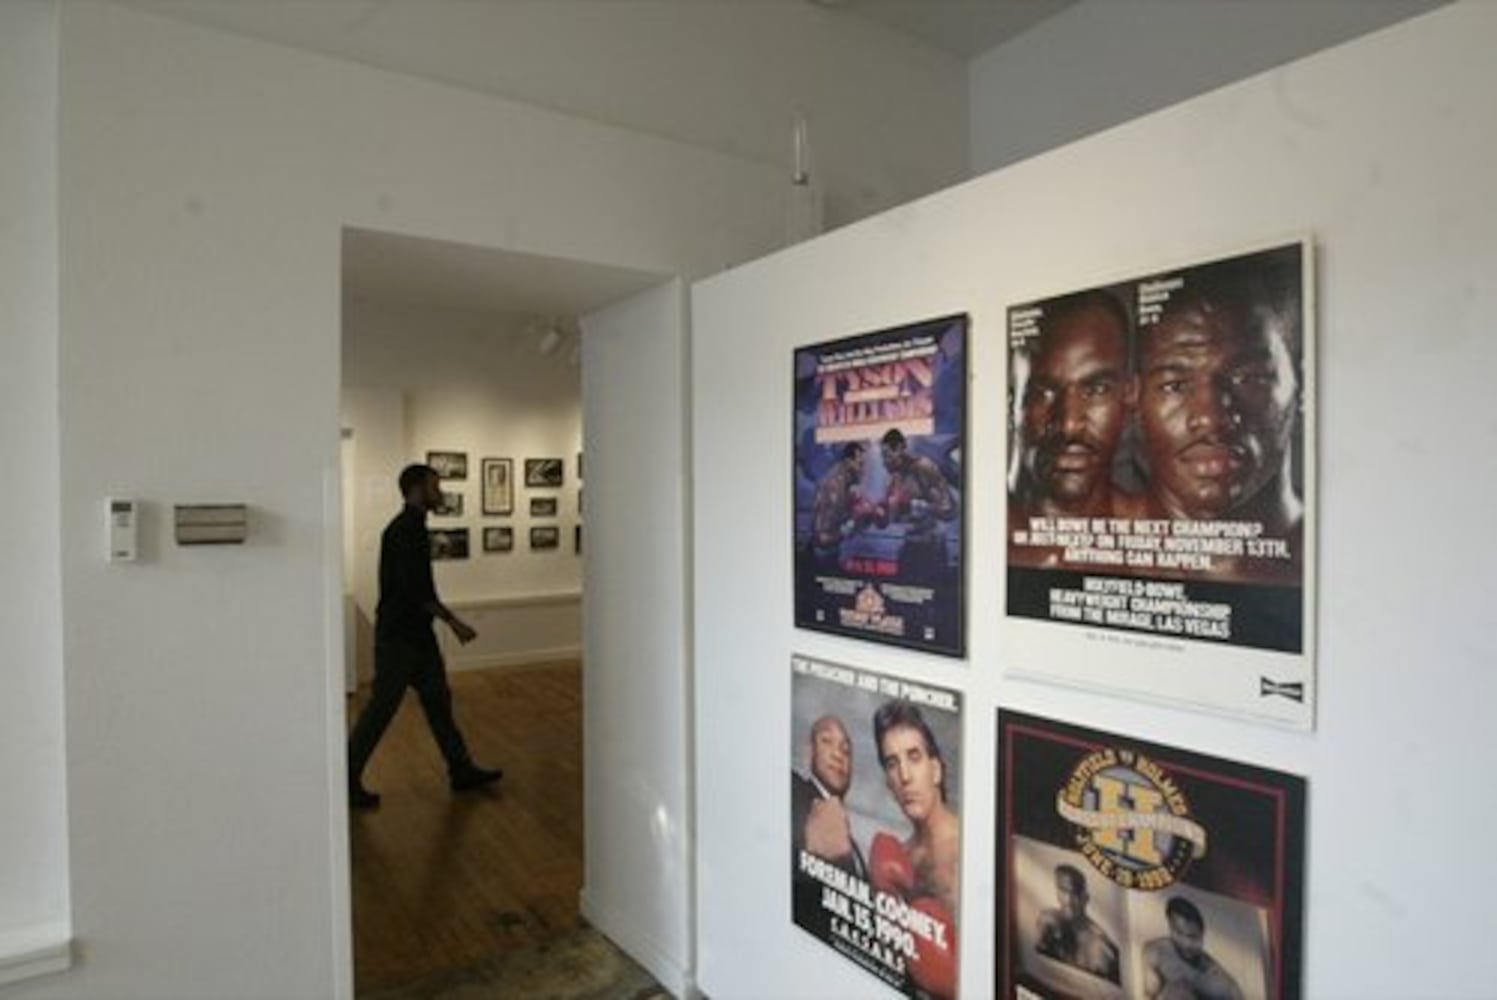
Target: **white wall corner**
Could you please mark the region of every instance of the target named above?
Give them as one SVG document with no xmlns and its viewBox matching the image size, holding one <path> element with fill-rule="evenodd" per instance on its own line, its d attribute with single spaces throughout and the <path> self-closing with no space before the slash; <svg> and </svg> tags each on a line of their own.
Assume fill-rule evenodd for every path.
<svg viewBox="0 0 1497 1000">
<path fill-rule="evenodd" d="M 646 933 L 642 932 L 640 922 L 619 911 L 600 902 L 584 887 L 579 894 L 579 909 L 582 917 L 647 970 L 672 996 L 688 998 L 701 996 L 692 976 L 692 971 L 682 965 Z"/>
<path fill-rule="evenodd" d="M 17 931 L 0 932 L 0 987 L 24 980 L 66 971 L 72 966 L 72 950 L 71 929 L 67 923 L 58 922 Z"/>
</svg>

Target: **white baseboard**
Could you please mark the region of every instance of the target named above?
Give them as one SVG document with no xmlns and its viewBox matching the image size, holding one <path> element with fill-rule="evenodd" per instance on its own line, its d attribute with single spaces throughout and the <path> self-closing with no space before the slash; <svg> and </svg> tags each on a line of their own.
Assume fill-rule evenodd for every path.
<svg viewBox="0 0 1497 1000">
<path fill-rule="evenodd" d="M 70 928 L 65 924 L 51 924 L 25 930 L 0 933 L 0 987 L 23 980 L 64 971 L 72 966 L 72 954 Z"/>
<path fill-rule="evenodd" d="M 691 971 L 681 965 L 677 959 L 665 953 L 653 940 L 638 931 L 637 924 L 624 915 L 601 904 L 584 889 L 579 894 L 579 909 L 584 918 L 654 976 L 659 983 L 675 997 L 687 997 L 698 996 Z"/>
<path fill-rule="evenodd" d="M 455 671 L 484 669 L 577 660 L 581 659 L 581 646 L 568 646 L 549 649 L 522 650 L 514 652 L 474 657 L 461 657 L 449 655 L 447 662 L 448 669 Z"/>
</svg>

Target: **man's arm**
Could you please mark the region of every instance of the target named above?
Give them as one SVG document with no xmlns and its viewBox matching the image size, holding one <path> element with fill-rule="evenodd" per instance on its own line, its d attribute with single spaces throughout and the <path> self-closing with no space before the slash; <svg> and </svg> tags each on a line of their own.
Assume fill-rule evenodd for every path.
<svg viewBox="0 0 1497 1000">
<path fill-rule="evenodd" d="M 424 610 L 443 621 L 450 628 L 461 643 L 466 644 L 472 641 L 477 635 L 476 630 L 460 619 L 434 596 L 424 606 Z"/>
<path fill-rule="evenodd" d="M 1159 953 L 1163 942 L 1156 940 L 1145 945 L 1142 954 L 1143 962 L 1145 967 L 1144 986 L 1144 993 L 1149 1000 L 1153 1000 L 1158 997 L 1165 985 L 1165 980 L 1159 964 Z"/>
<path fill-rule="evenodd" d="M 412 597 L 423 612 L 441 620 L 450 627 L 461 643 L 466 644 L 476 637 L 477 632 L 460 619 L 441 602 L 436 592 L 428 536 L 423 532 L 412 537 L 401 554 L 402 562 L 398 576 L 403 585 L 408 586 Z"/>
<path fill-rule="evenodd" d="M 1210 973 L 1206 979 L 1207 988 L 1199 991 L 1204 996 L 1209 996 L 1210 1000 L 1244 1000 L 1243 992 L 1233 976 L 1218 962 L 1208 955 L 1208 959 L 1211 963 Z"/>
<path fill-rule="evenodd" d="M 921 484 L 922 499 L 929 504 L 930 513 L 939 520 L 952 520 L 958 512 L 954 494 L 944 476 L 936 465 L 928 459 L 917 465 L 917 475 Z"/>
</svg>

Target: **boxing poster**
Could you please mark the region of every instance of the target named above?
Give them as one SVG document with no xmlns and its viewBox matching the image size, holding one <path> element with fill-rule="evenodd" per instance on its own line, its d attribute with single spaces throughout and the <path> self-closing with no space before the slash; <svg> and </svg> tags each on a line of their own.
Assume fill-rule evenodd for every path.
<svg viewBox="0 0 1497 1000">
<path fill-rule="evenodd" d="M 792 659 L 791 848 L 792 915 L 795 924 L 884 983 L 910 997 L 948 1000 L 957 996 L 961 817 L 961 695 L 955 691 L 795 655 Z"/>
<path fill-rule="evenodd" d="M 1300 777 L 1000 709 L 998 717 L 997 996 L 1009 1000 L 1111 1000 L 1115 998 L 1202 998 L 1206 1000 L 1293 1000 L 1301 995 L 1305 782 Z"/>
<path fill-rule="evenodd" d="M 1307 727 L 1313 722 L 1314 386 L 1312 249 L 1307 240 L 1180 267 L 1012 306 L 1008 311 L 1007 610 L 1012 627 L 1011 671 Z"/>
<path fill-rule="evenodd" d="M 954 656 L 964 654 L 964 545 L 967 316 L 942 318 L 798 349 L 794 359 L 794 489 L 795 625 Z"/>
</svg>

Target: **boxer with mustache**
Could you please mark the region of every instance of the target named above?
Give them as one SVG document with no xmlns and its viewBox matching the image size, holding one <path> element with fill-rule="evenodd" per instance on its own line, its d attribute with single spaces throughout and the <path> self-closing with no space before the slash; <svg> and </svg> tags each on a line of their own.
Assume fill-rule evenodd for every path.
<svg viewBox="0 0 1497 1000">
<path fill-rule="evenodd" d="M 1304 507 L 1294 488 L 1290 465 L 1300 386 L 1290 345 L 1292 333 L 1286 314 L 1268 306 L 1240 282 L 1234 282 L 1224 279 L 1195 281 L 1173 297 L 1155 324 L 1140 330 L 1137 398 L 1149 478 L 1146 517 L 1199 520 L 1228 519 L 1262 523 L 1265 534 L 1288 537 L 1300 529 Z"/>
<path fill-rule="evenodd" d="M 1136 389 L 1129 370 L 1129 323 L 1126 311 L 1110 293 L 1091 290 L 1047 303 L 1032 352 L 1016 364 L 1019 428 L 1019 462 L 1017 486 L 1011 495 L 1008 517 L 1010 532 L 1027 528 L 1031 517 L 1113 517 L 1123 499 L 1114 489 L 1112 470 L 1121 435 L 1134 404 Z M 1010 561 L 1041 565 L 1053 564 L 1058 554 L 1042 548 L 1012 548 Z"/>
</svg>

